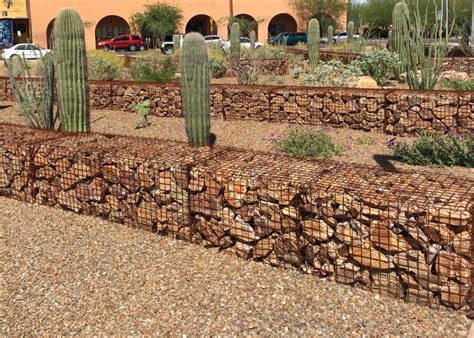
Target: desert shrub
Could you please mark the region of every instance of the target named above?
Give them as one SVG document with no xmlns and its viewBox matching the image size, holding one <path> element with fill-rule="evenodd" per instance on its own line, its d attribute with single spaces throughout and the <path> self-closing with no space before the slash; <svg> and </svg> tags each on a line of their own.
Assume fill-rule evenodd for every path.
<svg viewBox="0 0 474 338">
<path fill-rule="evenodd" d="M 88 63 L 88 78 L 91 80 L 115 80 L 120 78 L 123 70 L 124 64 L 124 58 L 119 56 L 115 53 L 111 52 L 107 52 L 102 50 L 95 50 L 87 53 Z"/>
<path fill-rule="evenodd" d="M 468 79 L 462 80 L 458 80 L 444 79 L 441 83 L 442 88 L 457 90 L 468 90 L 473 91 L 474 89 L 474 79 L 470 78 Z"/>
<path fill-rule="evenodd" d="M 352 64 L 345 65 L 340 61 L 336 60 L 332 60 L 327 62 L 320 62 L 314 72 L 303 73 L 299 75 L 300 84 L 304 86 L 321 87 L 354 87 L 356 84 L 356 77 L 362 75 L 360 69 Z"/>
<path fill-rule="evenodd" d="M 351 53 L 364 53 L 367 47 L 367 41 L 364 39 L 360 39 L 362 40 L 357 40 L 349 42 L 343 42 L 335 44 L 330 45 L 330 51 L 338 52 Z"/>
<path fill-rule="evenodd" d="M 455 165 L 469 167 L 474 167 L 474 135 L 449 134 L 433 133 L 424 133 L 414 139 L 412 143 L 395 143 L 394 154 L 403 162 L 414 165 L 443 166 L 453 166 Z"/>
<path fill-rule="evenodd" d="M 342 154 L 342 147 L 333 143 L 330 137 L 326 133 L 307 129 L 301 130 L 291 130 L 287 137 L 278 142 L 279 149 L 285 153 L 296 156 L 303 157 L 314 157 L 328 159 L 335 155 Z"/>
<path fill-rule="evenodd" d="M 268 45 L 264 45 L 264 46 L 258 48 L 259 56 L 262 59 L 281 59 L 288 58 L 289 54 L 294 54 L 289 52 L 288 52 L 285 47 L 279 46 Z M 242 57 L 246 59 L 248 55 L 252 53 L 252 50 L 250 49 L 243 48 L 241 52 L 242 53 Z"/>
<path fill-rule="evenodd" d="M 364 74 L 370 75 L 376 81 L 379 86 L 383 86 L 387 85 L 389 79 L 394 76 L 397 69 L 399 65 L 399 59 L 397 54 L 390 51 L 386 49 L 374 49 L 372 52 L 363 54 L 356 60 L 354 61 L 354 65 L 358 66 Z"/>
<path fill-rule="evenodd" d="M 222 49 L 218 46 L 210 45 L 208 49 L 209 63 L 211 77 L 216 78 L 220 78 L 224 76 L 226 72 L 229 67 L 229 64 Z"/>
<path fill-rule="evenodd" d="M 129 69 L 129 75 L 134 81 L 145 82 L 166 82 L 174 79 L 177 68 L 172 55 L 164 55 L 158 51 L 147 51 L 133 61 Z"/>
</svg>

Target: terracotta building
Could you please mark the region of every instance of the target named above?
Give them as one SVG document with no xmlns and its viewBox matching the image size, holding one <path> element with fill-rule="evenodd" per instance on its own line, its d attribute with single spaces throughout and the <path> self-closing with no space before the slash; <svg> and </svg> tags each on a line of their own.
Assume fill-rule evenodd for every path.
<svg viewBox="0 0 474 338">
<path fill-rule="evenodd" d="M 205 35 L 218 34 L 227 39 L 228 32 L 226 20 L 232 13 L 236 16 L 250 20 L 256 20 L 258 24 L 257 33 L 259 41 L 265 41 L 269 35 L 275 35 L 283 31 L 289 31 L 306 30 L 306 23 L 301 21 L 290 7 L 290 0 L 160 0 L 181 8 L 184 16 L 180 32 L 198 31 Z M 60 9 L 66 7 L 72 7 L 78 10 L 86 26 L 86 40 L 88 48 L 94 48 L 98 41 L 123 33 L 127 33 L 131 31 L 130 17 L 133 13 L 143 11 L 146 4 L 158 2 L 154 0 L 30 0 L 30 5 L 32 32 L 33 41 L 38 44 L 44 46 L 48 45 L 48 37 L 52 30 L 55 17 Z M 346 14 L 338 18 L 334 18 L 336 25 L 345 26 Z"/>
<path fill-rule="evenodd" d="M 30 33 L 29 9 L 28 0 L 13 0 L 9 1 L 5 0 L 0 0 L 0 49 L 18 43 L 26 42 L 31 40 Z"/>
</svg>

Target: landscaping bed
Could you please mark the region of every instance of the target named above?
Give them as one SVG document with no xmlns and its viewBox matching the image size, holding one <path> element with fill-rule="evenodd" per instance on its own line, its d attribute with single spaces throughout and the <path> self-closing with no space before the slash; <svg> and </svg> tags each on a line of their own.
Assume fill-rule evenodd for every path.
<svg viewBox="0 0 474 338">
<path fill-rule="evenodd" d="M 440 167 L 412 166 L 401 162 L 393 156 L 393 152 L 388 145 L 398 141 L 410 142 L 413 138 L 409 137 L 401 137 L 341 128 L 300 126 L 296 125 L 291 126 L 285 123 L 270 123 L 251 121 L 222 121 L 216 118 L 212 123 L 212 131 L 217 135 L 217 145 L 260 151 L 280 152 L 277 145 L 278 141 L 288 134 L 290 129 L 299 129 L 322 130 L 330 136 L 334 143 L 342 146 L 344 152 L 339 155 L 335 154 L 334 159 L 349 162 L 371 165 L 378 165 L 393 170 L 402 169 L 419 170 L 442 174 L 448 173 L 453 175 L 474 178 L 473 169 L 462 167 Z M 92 129 L 95 132 L 158 138 L 180 141 L 186 141 L 186 136 L 184 130 L 184 118 L 167 118 L 152 116 L 147 117 L 151 123 L 150 127 L 135 130 L 139 118 L 136 113 L 113 110 L 93 110 L 91 115 Z M 16 103 L 4 103 L 4 108 L 0 107 L 0 123 L 6 123 L 25 124 L 24 118 L 18 115 L 15 108 Z"/>
</svg>

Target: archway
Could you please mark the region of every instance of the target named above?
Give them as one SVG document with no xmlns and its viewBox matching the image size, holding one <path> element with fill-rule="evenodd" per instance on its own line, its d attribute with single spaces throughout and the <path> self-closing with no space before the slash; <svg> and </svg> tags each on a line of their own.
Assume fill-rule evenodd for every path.
<svg viewBox="0 0 474 338">
<path fill-rule="evenodd" d="M 115 15 L 111 15 L 105 17 L 100 20 L 96 26 L 95 33 L 96 42 L 103 40 L 107 40 L 112 38 L 115 36 L 123 34 L 130 34 L 130 27 L 126 20 L 121 17 Z"/>
<path fill-rule="evenodd" d="M 258 36 L 258 24 L 257 20 L 253 17 L 247 14 L 240 14 L 235 16 L 241 27 L 241 32 L 242 36 L 248 37 L 248 36 L 251 31 L 255 31 L 257 38 Z M 229 28 L 229 34 L 230 32 L 230 26 Z"/>
<path fill-rule="evenodd" d="M 329 15 L 324 13 L 319 13 L 321 14 L 316 15 L 316 20 L 317 18 L 320 24 L 320 32 L 322 37 L 327 37 L 327 33 L 329 25 L 333 26 L 334 32 L 337 30 L 337 24 L 335 20 Z"/>
<path fill-rule="evenodd" d="M 273 17 L 270 22 L 268 26 L 268 32 L 270 36 L 275 36 L 282 32 L 296 32 L 297 30 L 297 23 L 295 19 L 290 15 L 285 13 L 281 13 Z"/>
<path fill-rule="evenodd" d="M 205 36 L 208 35 L 216 35 L 218 31 L 216 21 L 208 15 L 196 15 L 189 20 L 186 26 L 185 33 L 194 32 L 198 32 Z"/>
<path fill-rule="evenodd" d="M 46 41 L 47 47 L 48 49 L 52 49 L 53 45 L 53 32 L 55 19 L 54 19 L 52 20 L 51 20 L 47 27 L 46 34 Z"/>
</svg>

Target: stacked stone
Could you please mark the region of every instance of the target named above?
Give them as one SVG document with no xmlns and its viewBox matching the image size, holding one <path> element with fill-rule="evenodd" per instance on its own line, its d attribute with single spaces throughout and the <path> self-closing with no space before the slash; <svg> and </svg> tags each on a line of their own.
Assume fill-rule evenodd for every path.
<svg viewBox="0 0 474 338">
<path fill-rule="evenodd" d="M 274 266 L 297 269 L 348 284 L 431 306 L 440 304 L 465 310 L 470 287 L 471 232 L 470 211 L 474 194 L 473 181 L 448 176 L 406 172 L 388 173 L 376 168 L 355 164 L 297 159 L 281 155 L 251 152 L 224 148 L 193 148 L 184 143 L 93 134 L 81 137 L 27 129 L 10 125 L 0 125 L 0 194 L 29 202 L 64 208 L 78 213 L 97 216 L 189 241 L 219 248 L 237 256 L 264 262 Z"/>
</svg>

